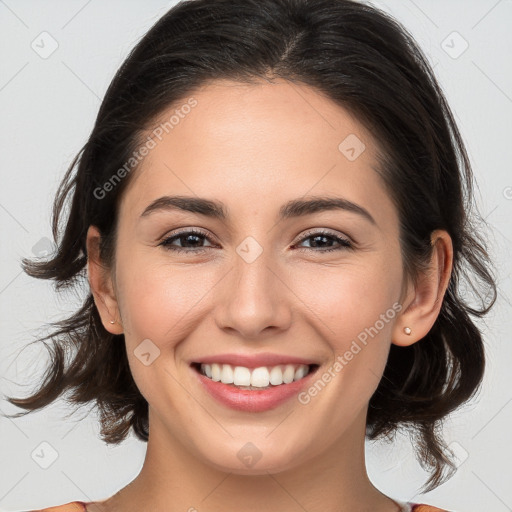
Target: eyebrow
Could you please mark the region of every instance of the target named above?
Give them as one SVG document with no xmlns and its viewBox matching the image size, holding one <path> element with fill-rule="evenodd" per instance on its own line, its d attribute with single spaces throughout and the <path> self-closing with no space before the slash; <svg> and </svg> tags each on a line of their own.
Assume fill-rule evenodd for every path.
<svg viewBox="0 0 512 512">
<path fill-rule="evenodd" d="M 376 226 L 377 224 L 375 220 L 367 210 L 361 206 L 344 198 L 324 196 L 314 196 L 307 199 L 302 198 L 288 201 L 280 208 L 278 217 L 279 221 L 291 218 L 301 217 L 324 211 L 339 210 L 343 210 L 358 214 L 371 223 Z M 208 217 L 225 221 L 229 217 L 228 210 L 222 202 L 197 197 L 187 196 L 162 196 L 148 205 L 142 213 L 140 217 L 145 217 L 155 212 L 159 211 L 178 210 L 195 213 Z"/>
</svg>

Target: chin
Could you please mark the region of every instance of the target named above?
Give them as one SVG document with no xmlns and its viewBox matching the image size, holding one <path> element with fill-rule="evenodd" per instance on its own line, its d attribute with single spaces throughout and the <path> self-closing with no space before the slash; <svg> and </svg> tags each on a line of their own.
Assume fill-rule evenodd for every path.
<svg viewBox="0 0 512 512">
<path fill-rule="evenodd" d="M 271 443 L 267 443 L 263 446 L 264 441 L 263 439 L 258 448 L 258 441 L 252 442 L 248 441 L 244 443 L 237 442 L 236 447 L 232 449 L 226 445 L 224 451 L 219 447 L 213 457 L 211 452 L 203 455 L 203 460 L 211 466 L 220 471 L 241 475 L 256 475 L 276 474 L 290 469 L 296 466 L 299 462 L 299 455 L 295 450 L 292 452 L 285 450 L 278 451 Z"/>
</svg>

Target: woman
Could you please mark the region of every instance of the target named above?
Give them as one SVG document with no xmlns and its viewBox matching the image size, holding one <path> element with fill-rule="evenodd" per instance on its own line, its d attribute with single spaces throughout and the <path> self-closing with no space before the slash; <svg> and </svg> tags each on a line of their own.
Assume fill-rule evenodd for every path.
<svg viewBox="0 0 512 512">
<path fill-rule="evenodd" d="M 46 511 L 124 511 L 232 510 L 425 512 L 442 510 L 426 504 L 406 503 L 386 496 L 370 482 L 365 468 L 364 440 L 390 436 L 400 427 L 418 434 L 417 459 L 431 472 L 426 491 L 446 480 L 445 470 L 455 468 L 438 428 L 443 418 L 471 398 L 483 380 L 484 358 L 482 336 L 470 316 L 483 316 L 494 304 L 495 288 L 487 253 L 471 219 L 472 175 L 466 151 L 448 105 L 422 53 L 403 27 L 377 9 L 350 0 L 191 0 L 175 5 L 142 39 L 119 70 L 107 92 L 89 140 L 68 171 L 57 196 L 54 211 L 55 237 L 67 198 L 72 203 L 56 253 L 48 262 L 23 261 L 29 275 L 70 286 L 87 273 L 91 293 L 81 308 L 52 334 L 52 364 L 45 382 L 33 396 L 9 401 L 28 410 L 40 409 L 70 390 L 73 403 L 98 403 L 104 441 L 119 444 L 131 430 L 148 444 L 143 468 L 133 482 L 108 499 L 92 503 L 74 502 Z M 464 273 L 471 273 L 492 290 L 491 301 L 479 311 L 469 306 L 458 291 Z"/>
</svg>

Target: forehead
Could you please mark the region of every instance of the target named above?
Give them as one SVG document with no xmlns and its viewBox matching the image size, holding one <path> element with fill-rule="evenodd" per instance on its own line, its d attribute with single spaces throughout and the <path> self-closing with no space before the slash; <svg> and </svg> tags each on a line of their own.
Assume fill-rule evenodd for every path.
<svg viewBox="0 0 512 512">
<path fill-rule="evenodd" d="M 245 213 L 257 204 L 262 207 L 306 195 L 336 194 L 370 206 L 378 199 L 385 203 L 385 207 L 393 209 L 380 178 L 375 171 L 377 165 L 375 141 L 363 125 L 344 108 L 310 87 L 283 81 L 248 84 L 226 81 L 217 81 L 201 87 L 162 113 L 147 133 L 156 143 L 143 160 L 124 195 L 123 202 L 130 204 L 130 211 L 141 213 L 148 202 L 160 196 L 181 194 L 215 198 Z M 383 212 L 374 211 L 377 218 Z"/>
</svg>

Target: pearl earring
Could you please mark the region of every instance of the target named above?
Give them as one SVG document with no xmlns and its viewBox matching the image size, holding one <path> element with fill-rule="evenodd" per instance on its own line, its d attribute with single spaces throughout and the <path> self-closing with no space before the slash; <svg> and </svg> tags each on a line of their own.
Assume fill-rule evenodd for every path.
<svg viewBox="0 0 512 512">
<path fill-rule="evenodd" d="M 410 335 L 412 332 L 412 331 L 410 327 L 406 327 L 405 326 L 404 331 L 406 335 Z"/>
<path fill-rule="evenodd" d="M 114 320 L 110 320 L 110 324 L 115 324 L 115 321 Z"/>
</svg>

